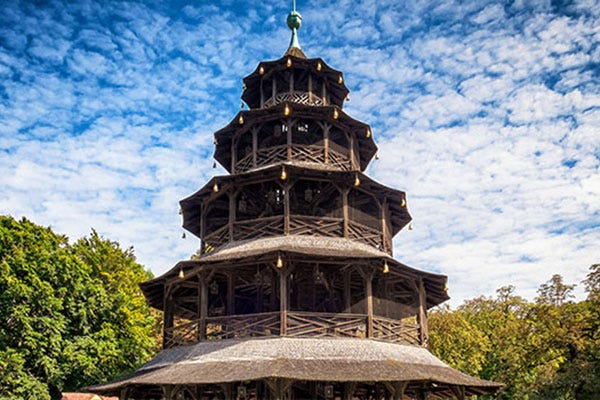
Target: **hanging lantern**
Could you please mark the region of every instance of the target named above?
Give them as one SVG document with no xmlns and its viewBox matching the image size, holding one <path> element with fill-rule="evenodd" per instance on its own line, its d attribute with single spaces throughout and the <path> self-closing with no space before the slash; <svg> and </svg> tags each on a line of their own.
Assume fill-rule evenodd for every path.
<svg viewBox="0 0 600 400">
<path fill-rule="evenodd" d="M 337 109 L 334 109 L 333 114 L 333 119 L 338 119 L 339 115 L 339 113 Z"/>
<path fill-rule="evenodd" d="M 184 239 L 186 238 L 186 234 L 187 233 L 183 232 L 181 238 Z"/>
<path fill-rule="evenodd" d="M 214 146 L 215 145 L 218 145 L 218 140 L 215 138 L 213 141 Z"/>
<path fill-rule="evenodd" d="M 360 184 L 360 180 L 358 174 L 355 175 L 354 186 L 358 187 Z"/>
<path fill-rule="evenodd" d="M 244 119 L 242 115 L 240 115 L 238 121 L 238 122 L 240 125 L 244 124 Z"/>
<path fill-rule="evenodd" d="M 317 62 L 316 70 L 319 71 L 321 71 L 322 67 L 322 66 L 321 62 Z"/>
<path fill-rule="evenodd" d="M 260 66 L 259 69 L 259 74 L 262 75 L 265 73 L 265 70 L 263 66 Z"/>
<path fill-rule="evenodd" d="M 385 274 L 389 273 L 390 270 L 387 261 L 385 261 L 384 264 L 383 269 L 383 273 Z"/>
<path fill-rule="evenodd" d="M 217 164 L 215 160 L 213 163 L 213 169 L 217 168 Z"/>
<path fill-rule="evenodd" d="M 182 215 L 183 213 L 183 211 L 181 207 L 179 209 L 179 215 Z"/>
<path fill-rule="evenodd" d="M 212 189 L 215 193 L 219 192 L 219 187 L 217 183 L 218 182 L 215 182 Z"/>
<path fill-rule="evenodd" d="M 243 86 L 243 90 L 246 90 L 247 88 L 247 86 L 244 82 L 242 88 Z"/>
<path fill-rule="evenodd" d="M 343 83 L 343 78 L 341 74 L 338 76 L 338 83 L 341 84 Z"/>
<path fill-rule="evenodd" d="M 350 97 L 351 96 L 347 95 L 346 100 L 348 103 L 350 101 Z"/>
<path fill-rule="evenodd" d="M 375 160 L 379 160 L 379 155 L 380 154 L 376 153 L 375 158 Z"/>
<path fill-rule="evenodd" d="M 288 68 L 292 66 L 292 62 L 291 58 L 288 57 L 287 60 L 286 65 Z"/>
<path fill-rule="evenodd" d="M 413 225 L 414 224 L 410 223 L 408 228 L 409 230 L 413 230 L 414 228 L 413 229 Z"/>
<path fill-rule="evenodd" d="M 287 173 L 285 167 L 282 167 L 281 173 L 280 175 L 280 179 L 282 180 L 286 180 L 287 178 Z"/>
<path fill-rule="evenodd" d="M 367 128 L 366 133 L 366 137 L 369 138 L 373 135 L 372 134 L 370 128 Z"/>
<path fill-rule="evenodd" d="M 280 255 L 279 254 L 277 260 L 276 265 L 277 268 L 282 268 L 283 266 L 283 261 Z"/>
<path fill-rule="evenodd" d="M 402 198 L 401 205 L 403 207 L 407 206 L 406 205 L 406 201 L 405 198 Z"/>
<path fill-rule="evenodd" d="M 284 108 L 284 116 L 289 116 L 291 113 L 291 109 L 287 103 Z"/>
<path fill-rule="evenodd" d="M 245 108 L 245 103 L 242 102 L 240 105 L 240 108 L 243 109 Z"/>
<path fill-rule="evenodd" d="M 183 279 L 185 276 L 183 269 L 180 269 L 178 276 L 181 279 Z"/>
</svg>

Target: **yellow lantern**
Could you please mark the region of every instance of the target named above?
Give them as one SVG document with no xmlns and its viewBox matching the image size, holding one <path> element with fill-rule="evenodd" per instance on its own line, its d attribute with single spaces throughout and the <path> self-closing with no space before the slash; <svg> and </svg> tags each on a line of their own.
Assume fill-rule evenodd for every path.
<svg viewBox="0 0 600 400">
<path fill-rule="evenodd" d="M 183 279 L 185 276 L 183 269 L 180 269 L 179 273 L 178 275 L 179 279 Z"/>
<path fill-rule="evenodd" d="M 384 264 L 383 269 L 383 273 L 385 274 L 389 273 L 390 270 L 387 261 L 385 261 Z"/>
<path fill-rule="evenodd" d="M 279 254 L 277 260 L 276 265 L 277 268 L 282 268 L 283 266 L 283 261 L 280 255 Z"/>
<path fill-rule="evenodd" d="M 358 174 L 355 175 L 354 186 L 358 187 L 359 185 L 360 187 L 360 180 L 358 176 Z"/>
<path fill-rule="evenodd" d="M 214 193 L 220 192 L 219 191 L 219 187 L 217 183 L 218 182 L 215 182 L 212 189 Z"/>
<path fill-rule="evenodd" d="M 338 76 L 338 83 L 341 84 L 343 83 L 343 78 L 341 74 Z"/>
<path fill-rule="evenodd" d="M 292 66 L 292 62 L 291 57 L 290 59 L 288 56 L 286 65 L 288 68 Z"/>
<path fill-rule="evenodd" d="M 322 66 L 321 62 L 317 62 L 316 70 L 319 71 L 321 71 L 322 67 Z"/>
<path fill-rule="evenodd" d="M 369 138 L 373 135 L 372 134 L 370 128 L 367 128 L 366 133 L 366 137 Z"/>
<path fill-rule="evenodd" d="M 285 167 L 283 167 L 281 171 L 280 178 L 282 180 L 286 180 L 287 178 L 287 173 L 285 169 Z"/>
<path fill-rule="evenodd" d="M 240 125 L 244 124 L 244 119 L 242 115 L 240 115 L 238 121 L 238 122 Z"/>
<path fill-rule="evenodd" d="M 263 66 L 260 66 L 259 69 L 259 74 L 262 75 L 265 73 L 265 70 Z"/>
<path fill-rule="evenodd" d="M 289 116 L 291 113 L 291 109 L 286 103 L 284 110 L 284 116 Z"/>
<path fill-rule="evenodd" d="M 403 207 L 407 206 L 406 205 L 406 201 L 405 198 L 402 198 L 401 205 Z"/>
<path fill-rule="evenodd" d="M 337 109 L 334 109 L 333 114 L 333 119 L 338 119 L 339 115 L 339 113 Z"/>
</svg>

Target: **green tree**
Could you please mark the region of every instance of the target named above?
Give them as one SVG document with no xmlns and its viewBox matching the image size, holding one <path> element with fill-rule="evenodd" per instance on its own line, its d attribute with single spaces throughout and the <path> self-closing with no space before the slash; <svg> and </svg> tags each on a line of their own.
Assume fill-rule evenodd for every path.
<svg viewBox="0 0 600 400">
<path fill-rule="evenodd" d="M 38 226 L 25 219 L 17 221 L 10 217 L 0 216 L 0 398 L 21 399 L 41 399 L 60 398 L 60 391 L 76 390 L 84 386 L 114 378 L 135 368 L 148 359 L 156 349 L 155 324 L 138 285 L 151 277 L 135 260 L 132 249 L 122 250 L 117 243 L 102 238 L 95 232 L 71 245 L 65 236 L 55 234 L 51 229 Z"/>
</svg>

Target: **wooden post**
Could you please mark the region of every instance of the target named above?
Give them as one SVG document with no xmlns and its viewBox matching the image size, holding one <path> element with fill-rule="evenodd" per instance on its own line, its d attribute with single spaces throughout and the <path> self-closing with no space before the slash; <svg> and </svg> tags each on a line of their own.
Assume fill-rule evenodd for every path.
<svg viewBox="0 0 600 400">
<path fill-rule="evenodd" d="M 264 108 L 265 99 L 264 94 L 263 79 L 261 76 L 260 81 L 260 108 Z"/>
<path fill-rule="evenodd" d="M 350 148 L 350 156 L 351 166 L 354 171 L 358 170 L 356 162 L 355 150 L 355 146 L 354 142 L 355 142 L 354 134 L 350 134 L 349 136 Z"/>
<path fill-rule="evenodd" d="M 230 148 L 231 156 L 231 174 L 235 174 L 236 158 L 236 152 L 237 154 L 235 143 L 236 145 L 236 141 L 232 136 L 231 145 L 231 150 Z"/>
<path fill-rule="evenodd" d="M 351 190 L 347 188 L 342 191 L 343 209 L 343 237 L 348 239 L 349 235 L 349 217 L 348 200 L 349 190 Z"/>
<path fill-rule="evenodd" d="M 288 302 L 287 279 L 287 272 L 284 268 L 278 270 L 279 274 L 280 303 L 280 336 L 286 336 L 287 332 L 287 318 Z"/>
<path fill-rule="evenodd" d="M 288 181 L 286 181 L 283 186 L 285 192 L 284 199 L 284 235 L 289 235 L 290 233 L 290 190 L 291 186 Z"/>
<path fill-rule="evenodd" d="M 293 95 L 294 89 L 294 73 L 292 69 L 290 72 L 289 95 Z"/>
<path fill-rule="evenodd" d="M 236 193 L 231 189 L 228 194 L 229 198 L 229 207 L 228 230 L 229 240 L 231 243 L 234 239 L 234 226 L 236 218 Z"/>
<path fill-rule="evenodd" d="M 420 340 L 420 346 L 428 348 L 428 331 L 427 316 L 426 293 L 422 277 L 420 278 L 418 283 L 419 293 L 419 312 L 417 318 L 419 324 Z"/>
<path fill-rule="evenodd" d="M 257 168 L 257 159 L 258 143 L 257 132 L 258 134 L 257 128 L 253 128 L 255 129 L 252 129 L 252 141 L 253 161 L 253 168 Z"/>
<path fill-rule="evenodd" d="M 204 254 L 206 246 L 205 239 L 204 241 L 206 226 L 206 208 L 204 204 L 202 204 L 201 207 L 200 229 L 200 242 L 201 240 L 200 249 L 200 255 Z"/>
<path fill-rule="evenodd" d="M 322 100 L 324 105 L 326 105 L 328 104 L 327 100 L 327 96 L 326 85 L 325 79 L 323 79 L 322 82 Z"/>
<path fill-rule="evenodd" d="M 208 284 L 206 276 L 200 276 L 199 279 L 200 303 L 200 312 L 198 330 L 198 340 L 202 340 L 206 339 L 206 319 L 208 315 Z"/>
<path fill-rule="evenodd" d="M 287 135 L 286 139 L 287 153 L 287 159 L 288 161 L 292 161 L 292 125 L 288 118 L 288 122 L 286 123 L 287 127 Z"/>
<path fill-rule="evenodd" d="M 365 275 L 366 292 L 367 310 L 367 337 L 372 339 L 373 335 L 373 301 L 372 280 L 374 275 L 372 271 L 368 271 Z"/>
<path fill-rule="evenodd" d="M 360 160 L 359 142 L 356 138 L 355 140 L 356 133 L 351 133 L 351 137 L 353 138 L 353 152 L 355 160 L 356 170 L 360 170 L 361 163 Z"/>
<path fill-rule="evenodd" d="M 171 286 L 165 286 L 163 298 L 163 348 L 167 348 L 172 337 L 172 333 L 166 333 L 169 329 L 173 328 L 174 314 L 174 304 L 172 300 L 171 291 Z"/>
<path fill-rule="evenodd" d="M 387 197 L 382 204 L 380 204 L 381 215 L 382 237 L 382 247 L 384 252 L 388 252 L 387 240 L 388 234 L 387 230 L 387 226 L 386 211 L 388 206 L 387 201 Z"/>
<path fill-rule="evenodd" d="M 311 105 L 313 104 L 312 95 L 312 74 L 309 73 L 308 76 L 308 92 L 309 104 Z"/>
<path fill-rule="evenodd" d="M 344 287 L 343 291 L 344 301 L 344 312 L 349 313 L 351 312 L 351 272 L 350 270 L 346 270 L 343 274 L 343 283 Z"/>
<path fill-rule="evenodd" d="M 272 103 L 274 104 L 275 102 L 277 90 L 277 85 L 275 75 L 273 75 L 272 82 Z"/>
<path fill-rule="evenodd" d="M 324 160 L 325 164 L 329 164 L 329 134 L 330 126 L 331 125 L 327 124 L 323 126 L 324 144 Z"/>
<path fill-rule="evenodd" d="M 229 271 L 227 274 L 227 315 L 235 315 L 235 276 L 233 272 Z"/>
</svg>

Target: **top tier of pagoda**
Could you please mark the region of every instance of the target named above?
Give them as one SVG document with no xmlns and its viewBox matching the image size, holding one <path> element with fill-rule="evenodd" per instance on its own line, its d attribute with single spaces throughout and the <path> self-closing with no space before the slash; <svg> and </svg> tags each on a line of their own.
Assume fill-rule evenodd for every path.
<svg viewBox="0 0 600 400">
<path fill-rule="evenodd" d="M 327 65 L 321 58 L 308 59 L 300 48 L 296 34 L 301 22 L 300 14 L 292 12 L 288 18 L 288 25 L 293 33 L 290 46 L 283 57 L 274 61 L 261 62 L 251 74 L 244 78 L 242 99 L 250 109 L 239 113 L 227 126 L 215 133 L 215 159 L 229 172 L 233 174 L 261 168 L 282 162 L 328 170 L 364 171 L 377 151 L 369 126 L 348 116 L 342 109 L 349 92 L 344 83 L 343 74 Z"/>
</svg>

